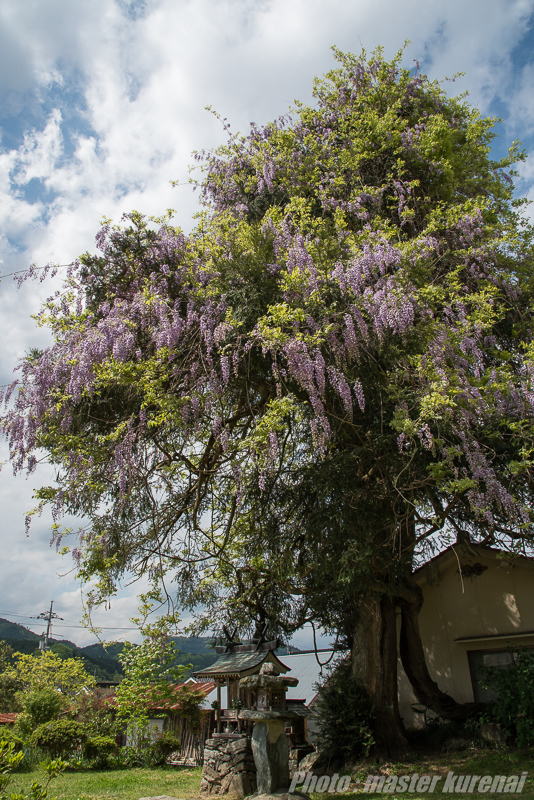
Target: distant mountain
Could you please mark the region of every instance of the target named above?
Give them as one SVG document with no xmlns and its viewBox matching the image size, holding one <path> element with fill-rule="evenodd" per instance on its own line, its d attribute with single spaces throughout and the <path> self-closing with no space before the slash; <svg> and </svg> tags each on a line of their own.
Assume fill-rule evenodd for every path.
<svg viewBox="0 0 534 800">
<path fill-rule="evenodd" d="M 114 642 L 109 644 L 104 645 L 101 643 L 97 643 L 80 648 L 80 651 L 89 657 L 117 660 L 125 644 L 121 642 Z"/>
<path fill-rule="evenodd" d="M 120 680 L 124 673 L 118 658 L 124 645 L 118 642 L 105 646 L 100 643 L 80 647 L 68 640 L 50 639 L 49 646 L 51 651 L 55 652 L 63 658 L 77 657 L 82 659 L 86 670 L 98 680 Z M 211 639 L 207 637 L 172 637 L 179 652 L 175 665 L 193 665 L 186 675 L 211 665 L 218 656 L 211 647 Z M 0 640 L 6 640 L 14 652 L 30 654 L 38 649 L 41 636 L 16 623 L 0 618 Z"/>
<path fill-rule="evenodd" d="M 22 625 L 0 618 L 0 639 L 32 640 L 36 642 L 40 639 L 39 635 L 31 631 Z"/>
<path fill-rule="evenodd" d="M 212 637 L 193 637 L 173 636 L 172 639 L 180 653 L 197 654 L 215 654 L 215 652 L 212 645 L 213 639 Z"/>
<path fill-rule="evenodd" d="M 50 650 L 57 653 L 61 658 L 68 658 L 77 657 L 82 659 L 86 670 L 98 680 L 120 680 L 123 674 L 122 668 L 118 660 L 112 654 L 84 652 L 92 648 L 78 648 L 76 644 L 68 640 L 58 640 L 51 638 L 49 643 Z M 6 641 L 14 652 L 30 654 L 38 650 L 41 636 L 16 623 L 0 618 L 0 640 Z M 123 646 L 119 645 L 119 651 Z M 97 644 L 97 648 L 102 646 Z"/>
<path fill-rule="evenodd" d="M 98 643 L 79 648 L 76 644 L 66 640 L 51 639 L 51 650 L 58 653 L 62 658 L 78 657 L 83 659 L 86 669 L 99 680 L 120 680 L 123 673 L 119 658 L 124 643 L 117 642 L 106 646 Z M 214 663 L 218 656 L 214 649 L 214 639 L 210 637 L 196 637 L 174 636 L 172 638 L 179 652 L 174 665 L 192 665 L 186 676 L 203 669 Z M 0 639 L 5 639 L 14 651 L 30 653 L 37 649 L 41 637 L 21 625 L 0 618 Z M 300 652 L 298 648 L 289 645 L 276 651 L 278 655 Z"/>
</svg>

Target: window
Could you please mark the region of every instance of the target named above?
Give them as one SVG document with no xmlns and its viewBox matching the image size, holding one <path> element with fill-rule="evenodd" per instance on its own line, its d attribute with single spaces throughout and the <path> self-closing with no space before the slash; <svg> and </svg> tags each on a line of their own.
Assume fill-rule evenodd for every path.
<svg viewBox="0 0 534 800">
<path fill-rule="evenodd" d="M 494 651 L 479 650 L 475 651 L 467 651 L 475 702 L 490 702 L 498 698 L 496 693 L 483 687 L 483 670 L 489 667 L 501 669 L 509 669 L 514 663 L 514 653 L 509 650 L 500 650 Z"/>
</svg>

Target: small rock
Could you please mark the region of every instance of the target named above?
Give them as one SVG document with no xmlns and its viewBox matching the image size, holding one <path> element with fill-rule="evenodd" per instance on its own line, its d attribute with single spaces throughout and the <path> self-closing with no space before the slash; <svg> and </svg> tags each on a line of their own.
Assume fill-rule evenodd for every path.
<svg viewBox="0 0 534 800">
<path fill-rule="evenodd" d="M 485 723 L 480 725 L 479 730 L 481 736 L 484 741 L 489 744 L 499 746 L 505 745 L 506 741 L 500 725 L 493 723 Z"/>
<path fill-rule="evenodd" d="M 305 756 L 299 763 L 298 768 L 301 771 L 307 772 L 312 771 L 314 767 L 321 757 L 321 754 L 315 751 Z"/>
<path fill-rule="evenodd" d="M 140 798 L 140 800 L 179 800 L 178 798 L 174 798 L 167 795 L 159 795 L 161 796 L 156 796 L 150 797 Z"/>
<path fill-rule="evenodd" d="M 284 792 L 279 792 L 275 793 L 267 793 L 256 795 L 253 800 L 310 800 L 309 795 L 301 793 L 296 794 L 292 793 Z"/>
<path fill-rule="evenodd" d="M 446 741 L 443 747 L 444 752 L 449 752 L 458 751 L 466 749 L 469 745 L 469 741 L 467 739 L 459 737 L 452 737 Z"/>
</svg>

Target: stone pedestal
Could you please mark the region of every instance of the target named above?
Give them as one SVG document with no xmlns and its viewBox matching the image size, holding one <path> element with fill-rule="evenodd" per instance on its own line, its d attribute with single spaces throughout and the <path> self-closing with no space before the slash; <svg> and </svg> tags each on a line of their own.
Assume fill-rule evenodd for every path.
<svg viewBox="0 0 534 800">
<path fill-rule="evenodd" d="M 259 794 L 271 794 L 283 790 L 287 791 L 290 782 L 289 767 L 289 750 L 288 741 L 285 731 L 285 721 L 296 717 L 296 713 L 289 711 L 264 711 L 242 710 L 239 715 L 241 719 L 254 720 L 254 725 L 252 737 L 252 750 L 256 772 L 257 789 Z"/>
<path fill-rule="evenodd" d="M 235 738 L 218 737 L 206 740 L 204 752 L 204 761 L 200 793 L 204 795 L 216 795 L 231 794 L 239 798 L 246 797 L 256 791 L 256 771 L 249 737 Z"/>
<path fill-rule="evenodd" d="M 281 720 L 269 720 L 262 722 L 255 722 L 252 738 L 252 750 L 256 768 L 258 793 L 265 794 L 274 792 L 279 788 L 286 788 L 289 784 L 289 754 L 287 736 L 285 735 L 284 724 Z"/>
</svg>

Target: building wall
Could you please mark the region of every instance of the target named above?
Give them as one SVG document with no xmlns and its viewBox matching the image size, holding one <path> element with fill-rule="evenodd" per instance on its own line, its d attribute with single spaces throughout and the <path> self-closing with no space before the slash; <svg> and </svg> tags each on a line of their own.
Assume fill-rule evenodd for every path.
<svg viewBox="0 0 534 800">
<path fill-rule="evenodd" d="M 457 556 L 452 552 L 448 552 L 421 570 L 419 580 L 423 590 L 424 602 L 419 618 L 421 634 L 430 673 L 440 688 L 459 702 L 469 702 L 475 700 L 467 652 L 477 650 L 489 651 L 504 650 L 510 646 L 534 647 L 534 595 L 532 586 L 534 565 L 530 559 L 516 558 L 512 563 L 481 547 L 475 556 Z M 419 703 L 399 661 L 399 694 L 400 712 L 407 727 L 422 725 L 426 713 L 414 713 L 411 706 Z M 487 568 L 478 575 L 468 575 L 469 567 L 478 564 Z"/>
</svg>

